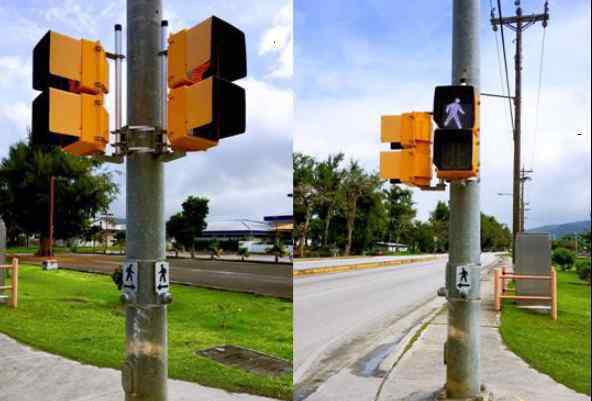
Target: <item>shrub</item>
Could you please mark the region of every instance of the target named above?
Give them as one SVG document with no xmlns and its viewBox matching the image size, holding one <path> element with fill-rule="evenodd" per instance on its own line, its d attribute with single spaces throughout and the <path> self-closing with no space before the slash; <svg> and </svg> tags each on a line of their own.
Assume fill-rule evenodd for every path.
<svg viewBox="0 0 592 401">
<path fill-rule="evenodd" d="M 579 278 L 583 280 L 588 282 L 589 285 L 591 282 L 591 264 L 590 259 L 584 259 L 582 260 L 578 260 L 576 263 L 576 271 L 578 275 Z"/>
<path fill-rule="evenodd" d="M 553 263 L 559 266 L 561 270 L 566 271 L 570 269 L 573 265 L 575 261 L 575 254 L 567 249 L 565 248 L 558 248 L 553 252 L 552 259 Z"/>
</svg>

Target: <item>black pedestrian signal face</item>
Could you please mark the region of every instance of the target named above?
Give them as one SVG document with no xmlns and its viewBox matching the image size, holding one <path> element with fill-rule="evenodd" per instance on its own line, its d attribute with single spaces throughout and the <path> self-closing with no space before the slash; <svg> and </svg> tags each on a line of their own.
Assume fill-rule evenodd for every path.
<svg viewBox="0 0 592 401">
<path fill-rule="evenodd" d="M 473 86 L 459 85 L 455 86 L 439 86 L 435 88 L 433 115 L 434 120 L 439 128 L 434 131 L 433 161 L 438 170 L 437 177 L 452 181 L 466 179 L 477 175 L 479 166 L 479 101 Z"/>
<path fill-rule="evenodd" d="M 463 85 L 461 86 L 440 86 L 435 89 L 433 113 L 434 120 L 439 128 L 454 129 L 470 129 L 474 127 L 475 123 L 475 92 L 474 87 Z"/>
<path fill-rule="evenodd" d="M 473 130 L 470 129 L 460 130 L 439 129 L 435 131 L 434 142 L 434 163 L 439 171 L 450 171 L 471 170 L 474 156 L 473 141 Z"/>
</svg>

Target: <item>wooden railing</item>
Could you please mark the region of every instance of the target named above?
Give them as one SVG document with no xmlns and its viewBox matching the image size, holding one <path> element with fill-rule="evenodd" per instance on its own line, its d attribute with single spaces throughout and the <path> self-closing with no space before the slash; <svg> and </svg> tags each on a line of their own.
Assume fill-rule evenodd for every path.
<svg viewBox="0 0 592 401">
<path fill-rule="evenodd" d="M 0 298 L 9 298 L 10 300 L 9 305 L 14 308 L 16 308 L 18 303 L 18 276 L 19 266 L 17 258 L 13 258 L 11 264 L 4 265 L 0 265 L 0 274 L 4 274 L 2 270 L 11 270 L 11 285 L 4 285 L 0 286 L 0 290 L 11 290 L 9 295 L 4 295 L 0 292 Z"/>
<path fill-rule="evenodd" d="M 552 320 L 557 320 L 557 281 L 555 268 L 551 266 L 550 270 L 552 274 L 548 275 L 522 275 L 511 273 L 507 273 L 499 269 L 494 269 L 494 281 L 495 307 L 496 311 L 501 311 L 502 299 L 531 300 L 536 300 L 549 301 L 550 305 Z M 549 280 L 549 292 L 550 296 L 546 296 L 538 295 L 534 296 L 528 295 L 520 295 L 510 294 L 507 288 L 507 280 Z"/>
</svg>

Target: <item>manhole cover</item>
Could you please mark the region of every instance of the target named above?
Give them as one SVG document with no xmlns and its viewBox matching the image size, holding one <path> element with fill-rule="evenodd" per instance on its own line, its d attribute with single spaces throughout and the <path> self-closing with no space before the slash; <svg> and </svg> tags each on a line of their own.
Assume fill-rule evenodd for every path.
<svg viewBox="0 0 592 401">
<path fill-rule="evenodd" d="M 197 351 L 198 354 L 228 366 L 237 367 L 247 371 L 261 375 L 265 375 L 278 376 L 292 371 L 290 362 L 251 350 L 231 345 L 216 347 L 203 350 Z"/>
</svg>

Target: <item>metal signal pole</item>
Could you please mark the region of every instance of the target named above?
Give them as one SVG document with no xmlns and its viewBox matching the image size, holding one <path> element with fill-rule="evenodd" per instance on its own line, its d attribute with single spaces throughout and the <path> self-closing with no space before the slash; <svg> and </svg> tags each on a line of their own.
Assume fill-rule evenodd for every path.
<svg viewBox="0 0 592 401">
<path fill-rule="evenodd" d="M 131 291 L 123 295 L 126 305 L 126 358 L 122 371 L 122 380 L 126 401 L 166 401 L 168 369 L 167 352 L 167 304 L 171 300 L 161 296 L 155 291 L 155 275 L 156 263 L 165 260 L 164 183 L 163 161 L 157 156 L 156 148 L 163 118 L 160 108 L 162 89 L 161 64 L 164 60 L 159 55 L 161 44 L 162 0 L 127 0 L 127 137 L 128 151 L 126 159 L 127 165 L 127 259 L 124 268 L 124 277 L 131 280 Z"/>
<path fill-rule="evenodd" d="M 481 394 L 480 369 L 480 257 L 481 253 L 480 242 L 480 188 L 479 179 L 452 182 L 450 189 L 450 216 L 449 237 L 450 245 L 446 276 L 448 308 L 448 334 L 445 350 L 447 368 L 446 397 L 454 399 L 474 398 Z M 479 31 L 480 9 L 479 0 L 454 0 L 453 13 L 452 85 L 473 85 L 479 94 L 480 68 Z M 470 286 L 466 292 L 461 292 L 456 284 L 458 271 L 465 266 L 470 276 Z M 465 277 L 467 273 L 463 270 Z"/>
</svg>

